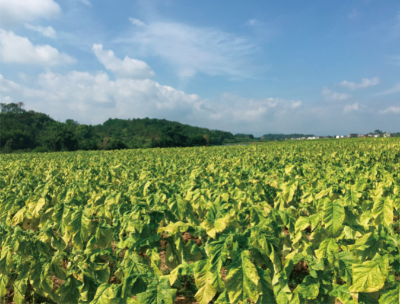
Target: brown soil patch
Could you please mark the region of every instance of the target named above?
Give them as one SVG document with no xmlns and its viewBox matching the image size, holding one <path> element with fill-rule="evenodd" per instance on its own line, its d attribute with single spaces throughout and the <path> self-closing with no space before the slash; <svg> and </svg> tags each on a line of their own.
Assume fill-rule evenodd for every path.
<svg viewBox="0 0 400 304">
<path fill-rule="evenodd" d="M 187 298 L 181 297 L 176 297 L 175 302 L 173 303 L 178 304 L 198 304 L 198 302 L 194 299 Z"/>
<path fill-rule="evenodd" d="M 284 227 L 283 230 L 284 237 L 285 236 L 290 235 L 288 228 Z"/>
<path fill-rule="evenodd" d="M 60 285 L 63 285 L 65 281 L 58 278 L 53 275 L 52 274 L 51 279 L 53 283 L 53 287 L 52 291 L 54 292 L 60 287 L 62 286 Z"/>
<path fill-rule="evenodd" d="M 202 244 L 202 243 L 200 239 L 198 238 L 196 238 L 189 233 L 187 232 L 186 232 L 182 234 L 182 237 L 186 244 L 189 240 L 193 240 L 199 248 Z"/>
<path fill-rule="evenodd" d="M 160 269 L 162 271 L 168 270 L 170 269 L 166 266 L 165 261 L 165 259 L 166 251 L 161 251 L 160 254 L 160 258 L 161 262 Z"/>
<path fill-rule="evenodd" d="M 222 280 L 225 282 L 226 281 L 227 271 L 225 268 L 222 268 L 221 273 Z"/>
<path fill-rule="evenodd" d="M 308 272 L 309 270 L 309 268 L 306 262 L 307 261 L 301 261 L 297 263 L 293 268 L 293 270 L 301 272 Z"/>
</svg>

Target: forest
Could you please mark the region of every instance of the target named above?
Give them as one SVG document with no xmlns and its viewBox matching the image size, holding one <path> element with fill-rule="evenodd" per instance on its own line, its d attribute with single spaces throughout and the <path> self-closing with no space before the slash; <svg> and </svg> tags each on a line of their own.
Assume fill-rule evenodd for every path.
<svg viewBox="0 0 400 304">
<path fill-rule="evenodd" d="M 234 142 L 235 138 L 232 133 L 204 128 L 196 127 L 162 119 L 139 118 L 133 119 L 109 119 L 102 124 L 96 125 L 88 125 L 69 119 L 64 122 L 57 121 L 46 114 L 33 111 L 27 111 L 14 102 L 7 104 L 1 104 L 0 123 L 0 149 L 6 153 L 18 151 L 23 152 L 42 152 L 88 150 L 103 150 L 128 149 L 158 147 L 179 147 L 221 145 L 227 142 Z"/>
</svg>

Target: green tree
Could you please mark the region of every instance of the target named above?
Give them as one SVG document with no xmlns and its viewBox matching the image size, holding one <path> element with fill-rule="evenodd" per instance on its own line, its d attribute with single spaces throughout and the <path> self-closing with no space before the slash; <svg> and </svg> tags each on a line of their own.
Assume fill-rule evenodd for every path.
<svg viewBox="0 0 400 304">
<path fill-rule="evenodd" d="M 50 150 L 55 151 L 74 151 L 78 149 L 78 141 L 73 132 L 68 129 L 65 125 L 60 124 L 53 127 L 51 135 L 44 140 L 45 144 Z"/>
<path fill-rule="evenodd" d="M 107 144 L 105 149 L 108 150 L 115 150 L 126 149 L 128 148 L 127 145 L 120 140 L 118 139 L 111 139 Z"/>
</svg>

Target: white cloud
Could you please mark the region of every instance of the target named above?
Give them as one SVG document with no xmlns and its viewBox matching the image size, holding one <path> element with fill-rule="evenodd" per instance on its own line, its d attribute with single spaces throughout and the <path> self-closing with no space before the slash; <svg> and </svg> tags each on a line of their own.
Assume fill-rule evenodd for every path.
<svg viewBox="0 0 400 304">
<path fill-rule="evenodd" d="M 116 77 L 123 78 L 132 78 L 141 79 L 153 77 L 155 74 L 149 66 L 145 62 L 127 57 L 127 55 L 122 61 L 114 55 L 113 51 L 109 50 L 103 50 L 103 46 L 100 44 L 95 44 L 92 48 L 95 54 L 98 59 L 105 67 L 107 69 L 113 72 Z"/>
<path fill-rule="evenodd" d="M 11 96 L 7 96 L 3 97 L 0 93 L 0 103 L 10 103 L 14 102 L 13 98 L 9 97 Z"/>
<path fill-rule="evenodd" d="M 253 76 L 256 69 L 250 62 L 250 55 L 254 54 L 256 47 L 246 40 L 235 35 L 211 28 L 200 28 L 172 22 L 155 22 L 144 26 L 136 27 L 134 32 L 129 37 L 116 39 L 116 42 L 127 43 L 131 44 L 146 55 L 158 56 L 169 62 L 177 71 L 179 76 L 183 78 L 192 76 L 199 72 L 213 76 L 220 75 L 227 75 L 234 78 L 244 78 Z"/>
<path fill-rule="evenodd" d="M 287 100 L 279 98 L 261 98 L 259 99 L 247 98 L 232 94 L 225 93 L 215 99 L 207 99 L 199 101 L 196 105 L 199 116 L 213 120 L 229 120 L 236 123 L 251 123 L 264 121 L 268 117 L 279 116 L 294 112 L 302 105 L 302 101 L 291 100 Z"/>
<path fill-rule="evenodd" d="M 345 106 L 343 111 L 345 114 L 349 113 L 353 111 L 357 111 L 359 108 L 359 104 L 357 103 L 353 103 L 355 104 L 350 104 Z"/>
<path fill-rule="evenodd" d="M 129 78 L 123 73 L 114 80 L 104 71 L 93 73 L 78 71 L 71 71 L 67 73 L 56 73 L 48 70 L 36 77 L 30 73 L 28 82 L 17 83 L 6 79 L 0 74 L 0 100 L 7 102 L 22 101 L 26 104 L 26 109 L 43 112 L 58 120 L 73 119 L 83 123 L 95 124 L 102 123 L 109 118 L 163 118 L 213 129 L 226 130 L 235 133 L 256 133 L 260 135 L 267 133 L 291 133 L 295 132 L 322 135 L 351 132 L 367 132 L 371 123 L 387 129 L 397 117 L 386 115 L 375 115 L 379 111 L 357 103 L 344 107 L 343 103 L 314 103 L 278 98 L 252 98 L 226 93 L 214 98 L 204 99 L 195 94 L 189 94 L 147 78 Z M 108 68 L 119 71 L 122 61 L 109 52 L 97 46 Z M 329 98 L 336 95 L 326 88 L 325 93 Z M 352 120 L 342 113 L 353 112 Z M 392 112 L 399 111 L 394 106 Z M 357 110 L 363 109 L 362 115 Z"/>
<path fill-rule="evenodd" d="M 61 11 L 60 7 L 57 3 L 52 0 L 0 0 L 0 25 L 8 25 L 23 22 L 29 22 L 39 18 L 43 18 L 47 19 L 56 17 Z"/>
<path fill-rule="evenodd" d="M 53 66 L 73 63 L 77 60 L 64 53 L 61 53 L 56 49 L 48 45 L 33 45 L 29 39 L 24 37 L 19 36 L 10 31 L 6 31 L 0 28 L 0 60 L 7 63 L 18 63 L 36 65 Z"/>
<path fill-rule="evenodd" d="M 323 95 L 325 100 L 332 101 L 341 101 L 349 99 L 352 96 L 347 94 L 334 92 L 325 87 L 324 87 L 322 91 L 322 95 Z"/>
<path fill-rule="evenodd" d="M 14 99 L 10 96 L 8 95 L 12 94 L 15 94 L 16 92 L 20 92 L 21 88 L 21 86 L 14 82 L 6 79 L 0 73 L 0 102 L 3 103 L 8 103 L 13 102 Z"/>
<path fill-rule="evenodd" d="M 0 92 L 6 92 L 6 93 L 20 90 L 21 88 L 22 87 L 18 84 L 12 81 L 5 79 L 3 75 L 0 74 Z"/>
<path fill-rule="evenodd" d="M 25 26 L 27 29 L 35 31 L 41 33 L 43 36 L 55 39 L 56 37 L 56 31 L 50 26 L 46 27 L 38 26 L 34 26 L 30 24 L 25 24 Z"/>
<path fill-rule="evenodd" d="M 301 101 L 295 100 L 291 101 L 277 98 L 252 99 L 226 93 L 216 98 L 210 99 L 201 99 L 198 95 L 185 93 L 169 86 L 165 86 L 149 79 L 138 79 L 118 78 L 114 81 L 110 79 L 106 73 L 101 71 L 94 74 L 86 72 L 73 71 L 66 74 L 54 73 L 49 71 L 38 75 L 36 88 L 30 88 L 7 80 L 0 76 L 0 85 L 4 92 L 0 91 L 0 95 L 9 96 L 16 100 L 23 100 L 28 108 L 47 113 L 57 119 L 73 118 L 83 123 L 99 124 L 111 117 L 125 118 L 140 117 L 146 117 L 165 118 L 171 120 L 176 120 L 194 125 L 205 125 L 211 128 L 216 127 L 225 129 L 236 125 L 263 124 L 267 121 L 271 123 L 278 121 L 288 121 L 288 117 L 301 116 L 303 105 Z"/>
<path fill-rule="evenodd" d="M 129 19 L 133 25 L 141 27 L 146 25 L 145 24 L 145 23 L 138 19 L 130 17 Z"/>
<path fill-rule="evenodd" d="M 400 83 L 399 83 L 395 85 L 391 88 L 387 90 L 381 92 L 376 95 L 388 95 L 393 94 L 399 92 L 400 92 Z"/>
<path fill-rule="evenodd" d="M 102 71 L 94 74 L 85 72 L 72 71 L 66 74 L 59 74 L 48 71 L 39 75 L 37 81 L 37 87 L 33 89 L 19 85 L 0 77 L 0 85 L 5 94 L 22 100 L 35 109 L 63 119 L 74 117 L 83 122 L 90 123 L 101 123 L 110 117 L 154 117 L 176 119 L 186 117 L 192 112 L 194 104 L 201 99 L 195 94 L 188 94 L 170 87 L 161 85 L 151 79 L 136 79 L 118 78 L 114 81 L 109 79 L 108 75 Z"/>
<path fill-rule="evenodd" d="M 349 89 L 352 90 L 363 88 L 367 88 L 370 87 L 375 86 L 380 83 L 380 79 L 377 77 L 370 78 L 372 79 L 364 78 L 362 79 L 361 83 L 358 84 L 353 82 L 343 81 L 339 84 L 341 86 Z"/>
<path fill-rule="evenodd" d="M 381 110 L 378 112 L 381 114 L 387 114 L 389 113 L 400 114 L 400 107 L 398 107 L 392 106 L 387 108 L 383 110 Z"/>
</svg>

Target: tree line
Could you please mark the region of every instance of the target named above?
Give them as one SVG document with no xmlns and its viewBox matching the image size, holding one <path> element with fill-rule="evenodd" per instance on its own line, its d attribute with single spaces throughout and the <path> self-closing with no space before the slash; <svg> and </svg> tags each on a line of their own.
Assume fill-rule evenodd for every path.
<svg viewBox="0 0 400 304">
<path fill-rule="evenodd" d="M 1 104 L 0 123 L 0 150 L 5 153 L 18 151 L 25 152 L 42 152 L 88 150 L 105 150 L 159 147 L 181 147 L 219 145 L 235 140 L 234 136 L 229 132 L 196 127 L 162 119 L 153 119 L 147 118 L 139 119 L 109 119 L 102 124 L 96 125 L 81 124 L 71 119 L 61 122 L 55 120 L 46 114 L 33 111 L 27 111 L 14 102 L 7 104 Z"/>
</svg>

